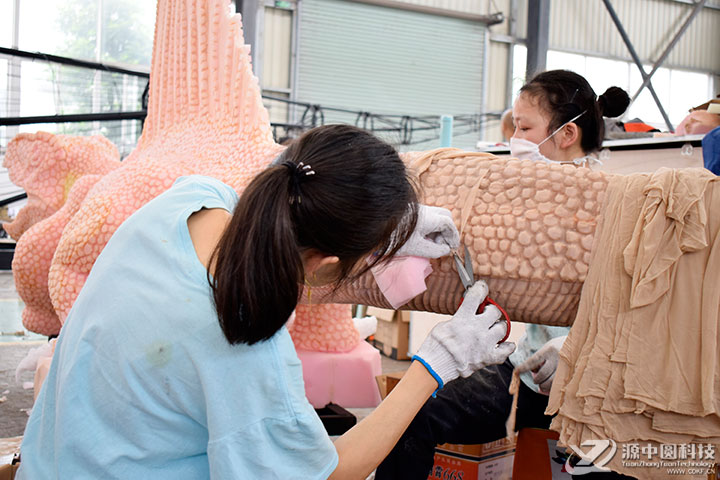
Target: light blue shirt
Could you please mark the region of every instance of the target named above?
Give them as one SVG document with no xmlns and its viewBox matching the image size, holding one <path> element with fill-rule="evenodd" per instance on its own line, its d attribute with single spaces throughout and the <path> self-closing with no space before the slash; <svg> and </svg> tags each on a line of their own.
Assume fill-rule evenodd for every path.
<svg viewBox="0 0 720 480">
<path fill-rule="evenodd" d="M 137 211 L 120 226 L 98 258 L 61 331 L 51 367 L 29 419 L 21 449 L 22 461 L 18 479 L 312 479 L 326 479 L 337 466 L 338 456 L 318 416 L 306 398 L 301 366 L 287 330 L 283 328 L 270 339 L 253 345 L 230 345 L 219 326 L 205 269 L 197 257 L 187 227 L 188 216 L 204 207 L 233 210 L 238 195 L 228 186 L 210 177 L 193 176 L 179 178 L 174 186 Z"/>
<path fill-rule="evenodd" d="M 527 324 L 524 334 L 517 343 L 517 348 L 509 358 L 510 362 L 516 367 L 528 359 L 550 340 L 556 337 L 567 336 L 571 327 L 560 327 L 531 324 Z M 526 386 L 539 393 L 539 385 L 533 382 L 532 376 L 531 372 L 525 372 L 520 374 L 520 378 Z"/>
</svg>

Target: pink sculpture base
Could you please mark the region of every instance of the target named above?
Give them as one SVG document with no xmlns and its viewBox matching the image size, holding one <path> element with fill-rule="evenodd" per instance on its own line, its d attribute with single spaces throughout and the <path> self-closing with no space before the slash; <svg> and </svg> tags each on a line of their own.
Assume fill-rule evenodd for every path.
<svg viewBox="0 0 720 480">
<path fill-rule="evenodd" d="M 346 408 L 363 408 L 376 407 L 381 401 L 375 377 L 381 374 L 381 361 L 379 351 L 365 341 L 360 341 L 357 346 L 348 352 L 340 353 L 321 352 L 297 349 L 298 356 L 302 363 L 306 395 L 311 404 L 316 408 L 323 408 L 330 402 Z"/>
</svg>

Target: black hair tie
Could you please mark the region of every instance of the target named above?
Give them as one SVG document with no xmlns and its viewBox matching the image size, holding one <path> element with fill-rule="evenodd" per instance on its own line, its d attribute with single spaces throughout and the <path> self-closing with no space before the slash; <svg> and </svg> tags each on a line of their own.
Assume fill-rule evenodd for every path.
<svg viewBox="0 0 720 480">
<path fill-rule="evenodd" d="M 291 190 L 289 200 L 289 202 L 292 206 L 296 201 L 299 205 L 301 202 L 301 193 L 300 184 L 303 179 L 308 176 L 315 175 L 315 172 L 310 165 L 305 165 L 302 161 L 296 164 L 290 161 L 284 161 L 281 165 L 288 169 L 291 183 Z"/>
<path fill-rule="evenodd" d="M 575 99 L 579 92 L 579 88 L 576 88 L 569 100 L 563 107 L 567 108 L 567 113 L 563 113 L 563 117 L 572 118 L 588 109 L 583 109 L 583 107 L 574 102 Z M 565 123 L 568 121 L 573 121 L 568 119 Z"/>
</svg>

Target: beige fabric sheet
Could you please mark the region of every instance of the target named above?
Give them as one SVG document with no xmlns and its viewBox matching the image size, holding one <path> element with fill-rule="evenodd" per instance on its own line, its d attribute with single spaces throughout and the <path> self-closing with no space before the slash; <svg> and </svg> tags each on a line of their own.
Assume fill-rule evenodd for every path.
<svg viewBox="0 0 720 480">
<path fill-rule="evenodd" d="M 678 478 L 661 469 L 623 467 L 622 442 L 646 445 L 700 443 L 720 446 L 720 338 L 718 330 L 720 303 L 720 179 L 704 169 L 663 169 L 651 174 L 639 174 L 612 177 L 598 224 L 589 272 L 583 288 L 578 314 L 562 351 L 548 406 L 548 413 L 557 413 L 551 428 L 560 431 L 562 444 L 579 446 L 587 439 L 611 439 L 618 442 L 618 451 L 607 467 L 640 478 Z M 714 457 L 720 461 L 720 451 Z"/>
</svg>

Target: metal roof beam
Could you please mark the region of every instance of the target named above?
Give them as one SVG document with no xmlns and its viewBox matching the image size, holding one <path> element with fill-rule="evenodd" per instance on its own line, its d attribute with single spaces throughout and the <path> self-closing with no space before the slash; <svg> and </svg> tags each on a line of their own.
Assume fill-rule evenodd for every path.
<svg viewBox="0 0 720 480">
<path fill-rule="evenodd" d="M 651 94 L 665 122 L 668 127 L 669 131 L 674 132 L 674 128 L 669 118 L 662 105 L 662 103 L 656 93 L 648 75 L 644 69 L 641 61 L 627 33 L 624 28 L 611 3 L 610 0 L 602 0 L 618 30 L 642 77 L 644 82 L 647 81 L 647 87 Z"/>
<path fill-rule="evenodd" d="M 700 11 L 701 11 L 707 1 L 708 0 L 701 0 L 696 3 L 694 8 L 680 29 L 668 45 L 654 65 L 652 70 L 643 81 L 643 82 L 631 99 L 631 104 L 635 101 L 644 88 L 648 86 L 653 75 L 662 65 L 671 51 L 676 45 L 679 40 Z"/>
<path fill-rule="evenodd" d="M 535 74 L 545 70 L 547 63 L 547 55 L 549 39 L 550 0 L 534 0 L 528 2 L 526 48 L 527 46 L 526 77 L 526 81 L 530 81 Z"/>
</svg>

